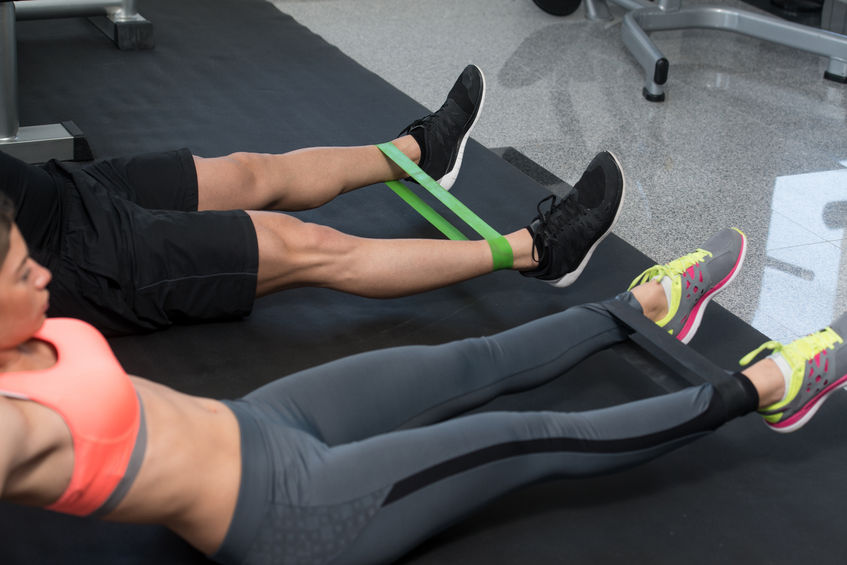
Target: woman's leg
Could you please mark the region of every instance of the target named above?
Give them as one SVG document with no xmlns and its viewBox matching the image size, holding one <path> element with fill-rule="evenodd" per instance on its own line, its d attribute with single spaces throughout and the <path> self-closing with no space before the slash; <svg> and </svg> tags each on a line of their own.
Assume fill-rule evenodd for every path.
<svg viewBox="0 0 847 565">
<path fill-rule="evenodd" d="M 332 558 L 332 563 L 385 563 L 394 560 L 416 545 L 497 498 L 517 488 L 545 479 L 593 476 L 643 463 L 707 434 L 735 416 L 756 409 L 755 395 L 728 397 L 738 400 L 731 404 L 713 386 L 708 384 L 671 394 L 614 407 L 582 413 L 562 413 L 548 412 L 475 414 L 419 429 L 394 432 L 356 443 L 332 448 L 321 457 L 321 464 L 310 470 L 310 492 L 316 505 L 330 505 L 377 493 L 384 497 L 377 507 L 368 510 L 369 519 L 356 539 Z"/>
<path fill-rule="evenodd" d="M 247 396 L 272 407 L 329 445 L 349 442 L 404 427 L 433 423 L 470 409 L 504 393 L 535 387 L 556 377 L 589 355 L 624 339 L 626 335 L 602 303 L 576 307 L 529 323 L 493 336 L 469 339 L 437 346 L 412 346 L 365 353 L 306 370 L 261 388 Z M 697 257 L 705 274 L 699 294 L 691 300 L 674 302 L 676 317 L 682 318 L 698 309 L 731 280 L 729 273 L 737 272 L 744 250 L 742 234 L 735 230 L 723 230 L 709 241 L 704 253 L 711 259 Z M 654 321 L 666 318 L 671 302 L 658 278 L 641 283 L 613 300 L 622 300 Z M 663 276 L 680 279 L 683 275 L 665 268 Z"/>
<path fill-rule="evenodd" d="M 601 304 L 575 307 L 489 337 L 472 338 L 435 346 L 408 346 L 363 353 L 302 371 L 260 388 L 245 398 L 270 405 L 287 417 L 302 421 L 320 439 L 330 445 L 350 442 L 406 426 L 422 425 L 438 421 L 470 409 L 504 393 L 535 387 L 556 377 L 592 353 L 624 339 L 625 335 L 613 318 Z M 618 298 L 638 308 L 638 304 L 630 293 Z"/>
<path fill-rule="evenodd" d="M 253 421 L 264 428 L 261 443 L 268 446 L 261 480 L 247 483 L 264 485 L 240 507 L 236 522 L 256 524 L 228 537 L 221 556 L 250 554 L 258 562 L 269 558 L 341 563 L 379 563 L 398 557 L 417 543 L 489 501 L 517 487 L 551 477 L 595 475 L 640 463 L 692 440 L 757 407 L 757 390 L 746 377 L 729 378 L 719 385 L 703 385 L 672 394 L 615 407 L 576 414 L 549 412 L 512 413 L 493 412 L 440 421 L 505 392 L 536 386 L 558 375 L 591 353 L 623 339 L 624 333 L 602 304 L 580 306 L 500 334 L 440 346 L 399 348 L 359 355 L 294 375 L 252 393 L 235 409 L 260 413 Z M 669 301 L 659 280 L 651 280 L 618 297 L 657 321 L 667 314 Z"/>
<path fill-rule="evenodd" d="M 575 307 L 489 337 L 472 338 L 435 346 L 408 346 L 363 353 L 303 371 L 257 389 L 246 398 L 272 407 L 329 445 L 345 443 L 401 428 L 433 423 L 470 409 L 504 393 L 536 387 L 558 376 L 589 355 L 624 339 L 624 332 L 602 304 Z M 630 292 L 613 300 L 622 300 L 636 308 L 641 307 Z M 665 300 L 661 286 L 655 285 L 653 293 L 654 300 Z"/>
<path fill-rule="evenodd" d="M 748 380 L 730 379 L 719 389 L 708 384 L 667 395 L 609 408 L 581 413 L 531 412 L 491 412 L 466 416 L 419 428 L 396 431 L 332 447 L 316 440 L 308 432 L 280 421 L 273 407 L 248 402 L 235 408 L 259 413 L 257 418 L 238 418 L 241 423 L 255 422 L 260 431 L 241 435 L 267 447 L 245 451 L 247 480 L 242 480 L 242 493 L 228 538 L 214 558 L 222 563 L 388 563 L 417 544 L 507 492 L 543 479 L 597 475 L 641 463 L 704 435 L 731 418 L 756 408 L 756 394 Z"/>
</svg>

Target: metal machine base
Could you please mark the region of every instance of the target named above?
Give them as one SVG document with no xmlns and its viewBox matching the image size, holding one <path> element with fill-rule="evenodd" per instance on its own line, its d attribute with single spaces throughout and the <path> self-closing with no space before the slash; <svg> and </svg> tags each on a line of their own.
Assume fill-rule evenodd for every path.
<svg viewBox="0 0 847 565">
<path fill-rule="evenodd" d="M 124 50 L 153 48 L 153 33 L 152 24 L 137 13 L 134 0 L 33 0 L 13 2 L 8 0 L 0 0 L 0 150 L 26 162 L 35 163 L 45 162 L 51 159 L 80 161 L 94 159 L 91 149 L 80 129 L 72 122 L 20 127 L 18 113 L 18 86 L 16 24 L 17 20 L 27 20 L 64 17 L 89 17 L 96 26 L 114 41 L 117 47 Z"/>
<path fill-rule="evenodd" d="M 54 124 L 19 127 L 16 138 L 9 140 L 0 139 L 0 150 L 12 156 L 29 163 L 43 162 L 50 159 L 73 161 L 82 161 L 94 159 L 89 145 L 81 130 L 72 122 L 64 122 L 60 124 Z"/>
<path fill-rule="evenodd" d="M 656 102 L 665 100 L 664 88 L 668 73 L 668 61 L 648 36 L 648 32 L 679 29 L 700 28 L 730 31 L 799 49 L 830 58 L 824 78 L 841 83 L 847 83 L 847 36 L 791 22 L 770 16 L 719 5 L 702 5 L 684 8 L 680 6 L 680 0 L 660 0 L 655 4 L 642 0 L 609 0 L 629 10 L 624 17 L 621 30 L 623 42 L 645 71 L 644 98 Z M 590 19 L 611 19 L 606 0 L 586 0 L 586 16 Z"/>
<path fill-rule="evenodd" d="M 152 23 L 137 14 L 135 19 L 127 20 L 116 20 L 111 16 L 98 16 L 90 17 L 89 21 L 114 42 L 120 50 L 133 50 L 152 49 L 154 45 L 153 27 Z"/>
</svg>

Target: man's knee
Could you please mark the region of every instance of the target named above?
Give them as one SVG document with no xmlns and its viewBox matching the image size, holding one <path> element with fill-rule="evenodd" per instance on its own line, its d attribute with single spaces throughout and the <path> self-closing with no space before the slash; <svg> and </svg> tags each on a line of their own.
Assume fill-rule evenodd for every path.
<svg viewBox="0 0 847 565">
<path fill-rule="evenodd" d="M 240 190 L 247 192 L 257 193 L 261 191 L 260 181 L 262 177 L 259 170 L 260 166 L 260 160 L 258 155 L 245 152 L 237 152 L 227 155 L 224 159 L 231 164 L 233 175 Z"/>
<path fill-rule="evenodd" d="M 289 247 L 295 252 L 316 255 L 333 255 L 345 252 L 348 247 L 345 242 L 350 238 L 335 229 L 319 224 L 302 222 L 297 228 L 295 234 L 290 239 Z"/>
<path fill-rule="evenodd" d="M 263 256 L 272 261 L 285 261 L 292 269 L 317 267 L 334 262 L 351 251 L 351 238 L 332 228 L 318 224 L 303 222 L 288 215 L 274 212 L 250 212 L 256 228 L 259 245 L 260 263 Z"/>
</svg>

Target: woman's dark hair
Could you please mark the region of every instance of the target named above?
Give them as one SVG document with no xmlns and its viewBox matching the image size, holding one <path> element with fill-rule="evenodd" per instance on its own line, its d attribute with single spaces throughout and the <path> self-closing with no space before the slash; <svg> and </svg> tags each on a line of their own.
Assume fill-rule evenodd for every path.
<svg viewBox="0 0 847 565">
<path fill-rule="evenodd" d="M 14 205 L 10 198 L 3 193 L 0 193 L 0 267 L 5 260 L 9 250 L 11 228 L 14 222 Z"/>
</svg>

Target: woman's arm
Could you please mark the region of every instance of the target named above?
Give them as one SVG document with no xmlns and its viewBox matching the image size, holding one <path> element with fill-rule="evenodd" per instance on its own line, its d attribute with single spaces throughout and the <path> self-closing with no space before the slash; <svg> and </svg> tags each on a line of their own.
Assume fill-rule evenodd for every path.
<svg viewBox="0 0 847 565">
<path fill-rule="evenodd" d="M 22 504 L 40 506 L 46 506 L 57 500 L 67 487 L 73 471 L 74 461 L 73 441 L 68 428 L 61 416 L 49 408 L 33 402 L 0 397 L 0 498 Z"/>
<path fill-rule="evenodd" d="M 27 433 L 27 419 L 24 413 L 15 403 L 0 396 L 0 499 L 5 494 L 7 481 L 12 471 L 20 461 L 21 454 L 25 452 L 25 444 Z"/>
</svg>

